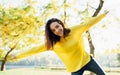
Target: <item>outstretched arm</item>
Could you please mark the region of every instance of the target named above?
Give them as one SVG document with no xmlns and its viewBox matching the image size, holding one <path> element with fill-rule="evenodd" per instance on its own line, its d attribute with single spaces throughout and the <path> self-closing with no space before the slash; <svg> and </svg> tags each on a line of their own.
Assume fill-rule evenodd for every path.
<svg viewBox="0 0 120 75">
<path fill-rule="evenodd" d="M 23 51 L 16 55 L 15 58 L 15 59 L 19 60 L 18 59 L 24 58 L 28 56 L 32 56 L 31 55 L 39 53 L 47 50 L 45 44 L 41 44 L 43 45 L 36 46 L 35 48 L 32 48 L 28 50 Z"/>
<path fill-rule="evenodd" d="M 81 33 L 85 32 L 85 31 L 89 30 L 89 28 L 93 26 L 104 18 L 107 13 L 105 11 L 104 13 L 96 17 L 93 17 L 88 21 L 79 25 L 75 26 L 73 29 L 78 32 Z"/>
</svg>

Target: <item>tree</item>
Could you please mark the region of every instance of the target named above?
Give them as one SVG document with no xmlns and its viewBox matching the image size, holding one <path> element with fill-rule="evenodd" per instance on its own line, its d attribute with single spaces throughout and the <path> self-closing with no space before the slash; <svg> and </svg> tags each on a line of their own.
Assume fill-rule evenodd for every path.
<svg viewBox="0 0 120 75">
<path fill-rule="evenodd" d="M 0 30 L 1 34 L 0 37 L 2 40 L 2 42 L 0 43 L 2 43 L 0 47 L 2 47 L 2 49 L 1 50 L 5 52 L 6 52 L 3 59 L 2 58 L 1 71 L 5 70 L 4 69 L 4 66 L 7 60 L 9 54 L 14 50 L 18 50 L 22 48 L 26 48 L 25 47 L 30 45 L 32 43 L 37 43 L 40 41 L 37 41 L 41 39 L 36 36 L 39 36 L 37 35 L 42 33 L 39 33 L 41 31 L 38 31 L 39 27 L 42 26 L 42 22 L 39 18 L 39 17 L 34 16 L 34 12 L 33 8 L 29 5 L 27 6 L 26 6 L 22 8 L 14 8 L 4 9 L 2 8 L 0 12 L 2 16 L 0 18 Z M 30 37 L 26 36 L 28 35 L 33 35 Z M 7 46 L 8 48 L 6 49 L 3 47 Z M 21 42 L 25 43 L 23 44 L 19 43 Z"/>
<path fill-rule="evenodd" d="M 94 48 L 95 50 L 93 43 L 92 44 L 92 39 L 90 33 L 90 31 L 87 31 L 89 44 L 90 48 L 90 53 L 93 57 L 94 55 Z M 100 0 L 100 3 L 98 7 L 94 13 L 92 17 L 93 17 L 97 16 L 101 9 L 103 5 L 104 1 L 102 0 Z"/>
<path fill-rule="evenodd" d="M 89 44 L 90 48 L 90 54 L 94 57 L 95 56 L 94 53 L 94 48 L 95 50 L 94 46 L 92 42 L 92 37 L 91 39 L 90 31 L 87 31 Z M 103 5 L 104 1 L 102 0 L 100 0 L 100 3 L 98 7 L 92 17 L 93 17 L 97 16 L 101 9 Z M 92 71 L 91 74 L 92 75 L 93 75 Z"/>
</svg>

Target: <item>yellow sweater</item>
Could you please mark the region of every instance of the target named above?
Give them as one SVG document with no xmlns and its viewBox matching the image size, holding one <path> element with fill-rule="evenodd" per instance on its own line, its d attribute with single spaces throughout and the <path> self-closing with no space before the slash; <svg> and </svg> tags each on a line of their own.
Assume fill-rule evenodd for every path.
<svg viewBox="0 0 120 75">
<path fill-rule="evenodd" d="M 74 72 L 80 69 L 87 64 L 90 60 L 90 56 L 85 50 L 84 46 L 83 35 L 82 37 L 83 32 L 87 31 L 90 27 L 94 25 L 102 19 L 105 15 L 106 14 L 102 14 L 99 16 L 91 18 L 88 22 L 87 22 L 83 24 L 78 25 L 71 28 L 70 28 L 71 30 L 70 35 L 65 38 L 61 38 L 60 41 L 55 44 L 53 48 L 55 49 L 53 50 L 58 56 L 62 60 L 66 67 L 69 72 Z M 28 56 L 41 52 L 46 51 L 46 47 L 45 44 L 42 44 L 42 45 L 35 48 L 34 48 L 22 53 L 19 53 L 16 57 L 16 59 L 18 59 Z"/>
</svg>

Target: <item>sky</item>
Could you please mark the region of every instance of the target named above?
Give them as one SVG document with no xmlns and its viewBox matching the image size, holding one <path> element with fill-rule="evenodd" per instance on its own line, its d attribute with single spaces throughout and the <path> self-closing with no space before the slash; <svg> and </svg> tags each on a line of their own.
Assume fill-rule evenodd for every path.
<svg viewBox="0 0 120 75">
<path fill-rule="evenodd" d="M 91 34 L 93 39 L 93 43 L 95 47 L 96 52 L 104 52 L 105 50 L 109 50 L 118 48 L 118 44 L 120 47 L 120 24 L 119 20 L 120 22 L 120 13 L 119 15 L 120 9 L 119 11 L 120 7 L 120 0 L 104 0 L 104 5 L 101 13 L 105 11 L 103 10 L 108 10 L 109 12 L 106 17 L 101 21 L 106 23 L 104 24 L 108 24 L 107 25 L 105 29 L 101 29 L 102 25 L 100 21 L 100 23 L 98 23 L 98 25 L 92 28 L 91 28 L 90 32 L 91 30 Z M 24 0 L 0 0 L 0 4 L 1 4 L 6 7 L 8 7 L 10 5 L 11 7 L 15 7 L 25 5 L 24 1 L 23 3 Z M 85 8 L 84 6 L 80 7 L 79 4 L 83 5 L 86 4 L 87 1 L 90 1 L 90 5 L 91 3 L 93 7 L 96 7 L 97 4 L 98 6 L 99 0 L 95 1 L 97 0 L 81 0 L 80 2 L 75 5 L 73 3 L 73 7 L 77 7 L 81 9 L 81 10 Z M 40 7 L 40 5 L 45 5 L 49 2 L 51 1 L 49 0 L 38 0 L 38 5 L 36 5 L 36 7 Z M 85 44 L 87 47 L 87 49 L 89 49 L 88 46 L 88 44 L 86 40 Z M 69 0 L 70 4 L 71 3 L 75 0 Z M 116 17 L 117 19 L 118 17 L 119 21 L 116 21 Z M 73 24 L 77 22 L 74 22 L 76 21 L 72 22 Z M 59 0 L 61 1 L 63 0 Z M 92 10 L 91 12 L 93 12 Z M 106 22 L 107 21 L 109 22 Z"/>
</svg>

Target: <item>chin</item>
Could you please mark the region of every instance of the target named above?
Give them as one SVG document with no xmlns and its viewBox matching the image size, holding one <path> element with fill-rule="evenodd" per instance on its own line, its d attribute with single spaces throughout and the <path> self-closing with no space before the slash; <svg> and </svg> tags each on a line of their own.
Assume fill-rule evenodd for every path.
<svg viewBox="0 0 120 75">
<path fill-rule="evenodd" d="M 60 35 L 60 37 L 63 37 L 63 35 Z"/>
</svg>

